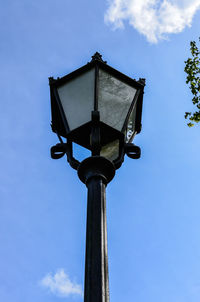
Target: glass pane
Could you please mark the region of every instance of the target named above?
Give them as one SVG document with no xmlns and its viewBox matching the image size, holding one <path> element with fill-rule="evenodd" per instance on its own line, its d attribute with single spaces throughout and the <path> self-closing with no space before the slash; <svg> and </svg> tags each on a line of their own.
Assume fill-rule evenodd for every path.
<svg viewBox="0 0 200 302">
<path fill-rule="evenodd" d="M 102 147 L 100 154 L 101 156 L 105 157 L 110 160 L 112 161 L 118 158 L 119 154 L 119 140 L 116 140 Z"/>
<path fill-rule="evenodd" d="M 134 106 L 129 118 L 126 131 L 126 142 L 131 142 L 133 140 L 135 133 L 135 129 L 136 113 L 136 101 L 134 105 Z"/>
<path fill-rule="evenodd" d="M 63 85 L 58 88 L 58 92 L 63 108 L 70 130 L 72 130 L 86 123 L 91 120 L 91 111 L 94 110 L 94 89 L 95 73 L 93 68 L 92 70 L 88 71 Z"/>
<path fill-rule="evenodd" d="M 136 89 L 121 81 L 104 71 L 100 69 L 99 72 L 99 86 L 98 105 L 98 109 L 100 112 L 100 120 L 106 124 L 120 131 L 121 131 L 127 115 L 131 104 L 136 93 Z"/>
</svg>

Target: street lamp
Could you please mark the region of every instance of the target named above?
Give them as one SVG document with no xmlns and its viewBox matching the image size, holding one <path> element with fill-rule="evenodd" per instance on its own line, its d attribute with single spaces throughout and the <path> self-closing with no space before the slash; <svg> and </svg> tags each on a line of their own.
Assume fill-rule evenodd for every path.
<svg viewBox="0 0 200 302">
<path fill-rule="evenodd" d="M 54 160 L 60 158 L 66 154 L 69 164 L 78 171 L 78 175 L 81 181 L 86 184 L 88 191 L 87 216 L 86 245 L 85 276 L 84 302 L 109 302 L 108 276 L 107 243 L 106 209 L 105 190 L 106 186 L 113 178 L 115 174 L 115 170 L 119 168 L 123 162 L 125 153 L 128 157 L 136 159 L 140 157 L 140 148 L 132 143 L 133 137 L 141 131 L 141 122 L 143 95 L 145 80 L 141 79 L 137 81 L 128 77 L 111 67 L 104 61 L 99 53 L 95 53 L 91 61 L 82 67 L 63 77 L 57 79 L 49 78 L 51 100 L 52 124 L 52 131 L 57 134 L 60 141 L 61 142 L 51 148 L 51 156 Z M 90 150 L 92 156 L 80 162 L 73 156 L 73 142 Z M 63 138 L 66 138 L 66 142 L 63 142 Z"/>
</svg>

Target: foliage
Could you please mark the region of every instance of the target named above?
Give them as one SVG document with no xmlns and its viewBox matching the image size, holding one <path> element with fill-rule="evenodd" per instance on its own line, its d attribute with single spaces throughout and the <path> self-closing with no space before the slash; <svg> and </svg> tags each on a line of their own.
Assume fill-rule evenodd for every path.
<svg viewBox="0 0 200 302">
<path fill-rule="evenodd" d="M 193 112 L 186 112 L 185 115 L 185 119 L 189 119 L 190 122 L 187 125 L 190 127 L 194 126 L 193 122 L 197 123 L 200 122 L 200 50 L 197 46 L 195 41 L 191 41 L 190 44 L 190 50 L 192 57 L 193 58 L 188 58 L 185 62 L 185 66 L 184 71 L 185 71 L 187 75 L 186 82 L 188 84 L 193 96 L 192 101 L 192 102 L 195 106 L 197 111 L 192 113 Z M 199 40 L 200 42 L 200 37 Z"/>
</svg>

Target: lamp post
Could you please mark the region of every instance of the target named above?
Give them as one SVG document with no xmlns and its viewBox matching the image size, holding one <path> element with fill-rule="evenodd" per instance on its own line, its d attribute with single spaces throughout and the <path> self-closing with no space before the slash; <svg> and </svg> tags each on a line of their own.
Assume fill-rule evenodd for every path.
<svg viewBox="0 0 200 302">
<path fill-rule="evenodd" d="M 104 61 L 99 53 L 95 53 L 90 62 L 82 67 L 63 77 L 57 79 L 49 78 L 51 100 L 52 122 L 52 131 L 56 133 L 61 142 L 51 148 L 51 156 L 54 160 L 60 158 L 66 154 L 68 161 L 72 168 L 77 170 L 79 178 L 88 187 L 86 244 L 85 271 L 84 302 L 109 302 L 108 269 L 107 244 L 106 207 L 105 191 L 106 185 L 113 179 L 116 170 L 120 167 L 123 162 L 125 154 L 129 157 L 136 159 L 140 157 L 140 148 L 132 143 L 134 136 L 141 131 L 141 122 L 143 95 L 145 80 L 141 79 L 137 81 L 128 77 L 111 67 Z M 91 157 L 87 158 L 81 162 L 74 158 L 73 153 L 73 143 L 77 143 L 91 151 Z M 65 137 L 66 142 L 62 141 Z"/>
</svg>

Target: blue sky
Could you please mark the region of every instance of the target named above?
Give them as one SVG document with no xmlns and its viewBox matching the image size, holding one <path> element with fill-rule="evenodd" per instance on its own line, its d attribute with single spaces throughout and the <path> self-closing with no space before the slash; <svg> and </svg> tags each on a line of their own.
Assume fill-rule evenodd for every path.
<svg viewBox="0 0 200 302">
<path fill-rule="evenodd" d="M 192 109 L 190 92 L 185 83 L 184 62 L 189 55 L 189 40 L 197 40 L 200 35 L 200 0 L 170 1 L 143 0 L 139 2 L 134 0 L 96 1 L 70 1 L 65 0 L 53 1 L 9 0 L 1 2 L 0 21 L 0 58 L 1 102 L 0 121 L 1 137 L 0 210 L 1 214 L 0 225 L 0 300 L 6 302 L 83 301 L 81 290 L 84 280 L 85 233 L 86 219 L 86 188 L 79 180 L 75 171 L 71 169 L 64 158 L 57 161 L 51 159 L 49 151 L 51 146 L 57 143 L 57 139 L 50 129 L 50 102 L 48 80 L 49 76 L 62 76 L 88 62 L 95 51 L 99 51 L 111 66 L 134 78 L 145 77 L 147 84 L 145 89 L 143 115 L 143 126 L 141 134 L 136 137 L 135 142 L 142 150 L 141 160 L 126 159 L 107 189 L 108 241 L 109 263 L 110 295 L 111 302 L 131 301 L 144 302 L 200 302 L 200 226 L 199 169 L 200 127 L 187 128 L 183 113 Z"/>
</svg>

